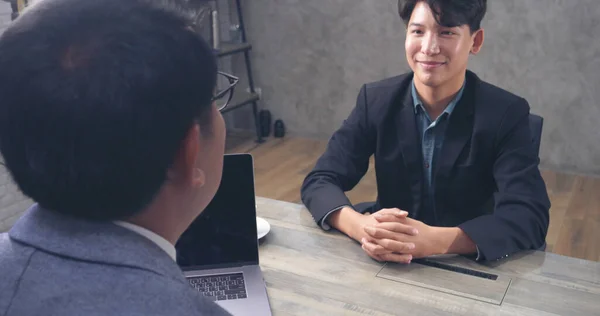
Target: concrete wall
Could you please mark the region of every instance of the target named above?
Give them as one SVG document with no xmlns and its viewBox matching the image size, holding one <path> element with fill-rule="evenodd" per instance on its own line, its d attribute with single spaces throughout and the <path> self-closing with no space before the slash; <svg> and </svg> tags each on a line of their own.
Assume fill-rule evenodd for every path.
<svg viewBox="0 0 600 316">
<path fill-rule="evenodd" d="M 11 20 L 11 8 L 9 3 L 2 0 L 0 0 L 0 34 L 5 29 L 10 22 Z"/>
<path fill-rule="evenodd" d="M 22 194 L 14 184 L 10 176 L 4 167 L 0 165 L 0 232 L 7 231 L 22 214 L 33 202 Z"/>
<path fill-rule="evenodd" d="M 252 0 L 243 2 L 249 40 L 253 45 L 252 62 L 257 83 L 263 94 L 262 107 L 269 109 L 275 118 L 282 118 L 291 133 L 327 139 L 353 108 L 359 88 L 364 83 L 409 71 L 405 61 L 404 44 L 405 29 L 397 13 L 397 0 Z M 529 101 L 533 112 L 543 116 L 545 121 L 541 150 L 542 167 L 561 170 L 600 175 L 600 130 L 596 126 L 600 113 L 600 42 L 597 35 L 600 31 L 600 0 L 501 0 L 489 2 L 489 9 L 483 25 L 486 31 L 486 40 L 482 52 L 473 58 L 469 68 L 479 74 L 481 78 L 524 97 Z M 242 72 L 241 64 L 235 69 Z"/>
<path fill-rule="evenodd" d="M 1 163 L 0 165 L 0 232 L 7 231 L 21 215 L 33 202 L 24 196 L 18 189 L 12 180 L 10 175 Z M 0 35 L 11 21 L 11 11 L 10 4 L 1 0 L 0 1 Z M 0 155 L 0 163 L 4 162 Z"/>
<path fill-rule="evenodd" d="M 0 232 L 7 231 L 21 215 L 23 211 L 27 209 L 32 203 L 32 201 L 22 195 L 13 182 L 10 176 L 2 164 L 0 166 Z M 11 11 L 9 3 L 0 0 L 0 35 L 10 22 L 11 20 L 10 15 Z M 0 156 L 0 162 L 4 161 Z"/>
</svg>

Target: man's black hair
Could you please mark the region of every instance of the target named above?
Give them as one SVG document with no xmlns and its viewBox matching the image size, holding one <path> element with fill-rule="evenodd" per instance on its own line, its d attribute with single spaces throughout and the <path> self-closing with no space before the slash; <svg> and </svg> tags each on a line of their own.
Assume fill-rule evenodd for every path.
<svg viewBox="0 0 600 316">
<path fill-rule="evenodd" d="M 487 6 L 487 0 L 398 0 L 399 15 L 407 26 L 415 6 L 421 1 L 429 5 L 434 14 L 437 24 L 447 27 L 454 27 L 464 25 L 468 25 L 471 32 L 475 32 L 481 28 L 481 22 L 486 14 Z"/>
<path fill-rule="evenodd" d="M 93 220 L 110 220 L 126 218 L 140 211 L 150 203 L 165 181 L 167 172 L 184 138 L 194 123 L 198 122 L 203 130 L 209 131 L 212 117 L 211 99 L 216 82 L 217 68 L 213 50 L 194 30 L 194 14 L 167 1 L 136 0 L 44 0 L 31 5 L 0 37 L 0 150 L 7 168 L 21 191 L 45 208 L 70 215 Z"/>
</svg>

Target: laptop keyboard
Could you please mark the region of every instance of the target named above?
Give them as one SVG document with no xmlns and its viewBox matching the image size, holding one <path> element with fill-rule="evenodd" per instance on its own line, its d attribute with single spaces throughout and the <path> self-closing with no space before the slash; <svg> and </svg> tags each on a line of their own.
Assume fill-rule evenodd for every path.
<svg viewBox="0 0 600 316">
<path fill-rule="evenodd" d="M 232 274 L 224 274 L 193 277 L 188 277 L 191 286 L 204 295 L 207 299 L 215 301 L 239 299 L 247 298 L 244 278 L 242 273 L 234 273 Z"/>
</svg>

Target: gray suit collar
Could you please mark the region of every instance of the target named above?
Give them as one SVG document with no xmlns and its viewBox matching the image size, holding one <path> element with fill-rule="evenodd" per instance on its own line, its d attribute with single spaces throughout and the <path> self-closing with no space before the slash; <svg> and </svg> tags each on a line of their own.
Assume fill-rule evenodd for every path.
<svg viewBox="0 0 600 316">
<path fill-rule="evenodd" d="M 76 260 L 142 269 L 183 281 L 184 282 L 183 274 L 175 262 L 158 246 L 146 238 L 132 231 L 109 222 L 93 222 L 66 216 L 55 212 L 44 209 L 35 204 L 15 223 L 8 235 L 15 240 L 46 252 Z"/>
</svg>

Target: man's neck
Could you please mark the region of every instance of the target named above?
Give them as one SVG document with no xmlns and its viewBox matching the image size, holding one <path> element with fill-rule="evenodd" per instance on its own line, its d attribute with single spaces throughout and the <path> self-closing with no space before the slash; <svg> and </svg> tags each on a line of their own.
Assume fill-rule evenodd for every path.
<svg viewBox="0 0 600 316">
<path fill-rule="evenodd" d="M 175 245 L 180 236 L 184 232 L 179 233 L 177 229 L 175 229 L 173 224 L 169 222 L 166 218 L 158 219 L 156 217 L 142 216 L 135 216 L 125 220 L 125 221 L 144 228 L 151 231 L 156 234 L 160 236 L 166 240 L 173 245 Z M 167 220 L 166 222 L 161 220 Z"/>
<path fill-rule="evenodd" d="M 425 85 L 418 80 L 414 80 L 415 88 L 416 89 L 420 100 L 432 119 L 434 119 L 441 115 L 447 106 L 460 90 L 466 80 L 463 75 L 462 80 L 454 80 L 444 85 L 433 87 Z"/>
<path fill-rule="evenodd" d="M 172 210 L 183 209 L 176 203 L 170 203 L 161 199 L 155 199 L 154 203 L 153 203 L 143 211 L 125 220 L 126 221 L 149 230 L 159 235 L 174 245 L 175 245 L 180 237 L 196 217 L 194 214 L 177 214 Z"/>
</svg>

